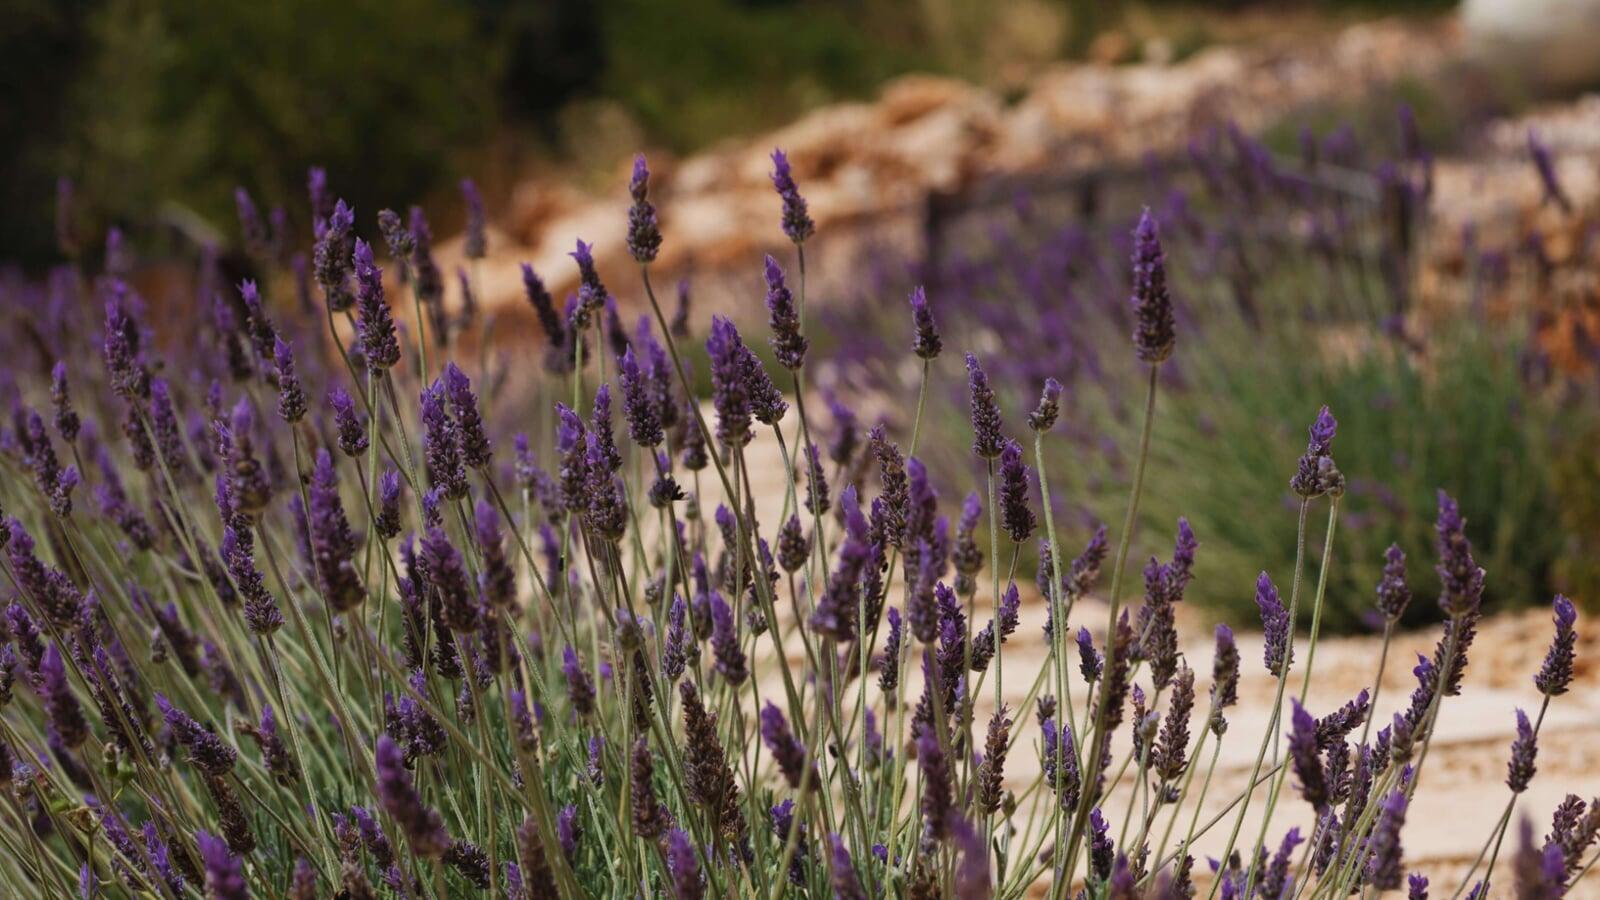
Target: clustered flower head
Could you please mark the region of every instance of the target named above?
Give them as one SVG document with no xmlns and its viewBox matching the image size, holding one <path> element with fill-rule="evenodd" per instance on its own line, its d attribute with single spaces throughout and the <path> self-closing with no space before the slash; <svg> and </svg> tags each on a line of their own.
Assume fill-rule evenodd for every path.
<svg viewBox="0 0 1600 900">
<path fill-rule="evenodd" d="M 785 153 L 780 149 L 774 149 L 771 155 L 773 166 L 771 180 L 782 203 L 782 229 L 792 242 L 798 245 L 802 244 L 815 233 L 815 225 L 808 212 L 806 201 L 800 194 L 792 173 L 791 165 Z"/>
<path fill-rule="evenodd" d="M 1307 449 L 1298 462 L 1296 473 L 1291 480 L 1290 487 L 1296 494 L 1307 499 L 1324 495 L 1342 495 L 1345 485 L 1344 476 L 1339 472 L 1331 457 L 1331 445 L 1337 430 L 1337 422 L 1328 408 L 1323 406 L 1309 429 Z"/>
<path fill-rule="evenodd" d="M 1134 232 L 1134 248 L 1132 256 L 1132 299 L 1136 320 L 1133 338 L 1139 361 L 1157 366 L 1170 357 L 1175 346 L 1175 319 L 1172 299 L 1168 289 L 1164 255 L 1161 244 L 1158 224 L 1147 207 L 1142 213 Z"/>
<path fill-rule="evenodd" d="M 650 174 L 644 155 L 640 154 L 635 157 L 629 185 L 629 192 L 633 202 L 628 214 L 627 243 L 630 254 L 641 264 L 648 264 L 655 260 L 662 242 L 655 206 L 648 199 L 649 180 Z"/>
</svg>

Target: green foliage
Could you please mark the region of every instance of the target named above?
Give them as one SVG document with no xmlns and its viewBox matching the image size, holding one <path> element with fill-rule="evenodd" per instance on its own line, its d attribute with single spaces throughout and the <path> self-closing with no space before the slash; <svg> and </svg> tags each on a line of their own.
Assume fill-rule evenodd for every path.
<svg viewBox="0 0 1600 900">
<path fill-rule="evenodd" d="M 1558 494 L 1550 472 L 1550 439 L 1561 413 L 1551 401 L 1529 393 L 1517 369 L 1520 341 L 1495 339 L 1475 324 L 1429 334 L 1424 353 L 1415 356 L 1387 337 L 1374 336 L 1348 354 L 1296 338 L 1241 342 L 1224 338 L 1191 352 L 1229 360 L 1226 364 L 1190 367 L 1193 384 L 1161 405 L 1143 512 L 1144 546 L 1160 548 L 1178 515 L 1186 515 L 1203 543 L 1189 596 L 1236 622 L 1254 623 L 1253 576 L 1263 568 L 1277 580 L 1293 569 L 1296 500 L 1286 485 L 1318 407 L 1328 404 L 1340 421 L 1333 452 L 1350 485 L 1341 506 L 1325 610 L 1325 626 L 1339 631 L 1360 628 L 1371 608 L 1384 550 L 1393 541 L 1405 550 L 1416 595 L 1408 622 L 1437 619 L 1433 522 L 1439 488 L 1458 498 L 1480 563 L 1490 573 L 1489 608 L 1509 608 L 1549 602 L 1551 570 L 1561 550 Z M 1320 552 L 1324 523 L 1319 512 L 1309 542 L 1312 561 Z M 1095 504 L 1109 512 L 1117 508 L 1120 482 Z"/>
<path fill-rule="evenodd" d="M 270 3 L 113 0 L 96 12 L 91 24 L 99 53 L 92 70 L 79 82 L 71 165 L 107 218 L 145 218 L 171 200 L 195 209 L 211 222 L 231 222 L 231 188 L 240 183 L 271 199 L 303 198 L 306 169 L 324 164 L 338 190 L 365 213 L 414 195 L 438 179 L 461 142 L 484 133 L 492 72 L 486 52 L 473 52 L 472 18 L 464 7 L 448 0 L 361 0 L 330 4 L 301 0 Z"/>
<path fill-rule="evenodd" d="M 873 33 L 870 14 L 840 5 L 786 2 L 740 3 L 727 0 L 685 0 L 671 5 L 639 0 L 609 0 L 604 25 L 608 55 L 602 90 L 637 115 L 650 131 L 681 150 L 697 147 L 718 136 L 778 126 L 802 109 L 827 101 L 864 95 L 886 77 L 931 64 L 908 44 L 898 45 Z M 881 9 L 892 4 L 866 4 Z"/>
</svg>

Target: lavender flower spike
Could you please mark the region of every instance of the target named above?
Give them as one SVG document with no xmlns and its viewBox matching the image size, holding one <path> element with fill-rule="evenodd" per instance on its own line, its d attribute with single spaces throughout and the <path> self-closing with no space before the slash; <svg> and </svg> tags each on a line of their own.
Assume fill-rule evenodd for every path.
<svg viewBox="0 0 1600 900">
<path fill-rule="evenodd" d="M 231 852 L 225 840 L 202 830 L 196 833 L 196 841 L 204 865 L 206 900 L 248 900 L 250 894 L 240 861 Z"/>
<path fill-rule="evenodd" d="M 1292 661 L 1293 647 L 1289 612 L 1280 599 L 1278 592 L 1266 572 L 1262 572 L 1258 577 L 1255 599 L 1261 615 L 1265 642 L 1264 659 L 1267 670 L 1275 676 L 1283 677 Z"/>
<path fill-rule="evenodd" d="M 913 344 L 913 350 L 918 357 L 926 361 L 934 360 L 942 352 L 942 340 L 937 330 L 932 312 L 927 300 L 924 288 L 919 285 L 911 291 L 910 302 L 915 333 Z"/>
<path fill-rule="evenodd" d="M 482 196 L 475 182 L 471 178 L 460 181 L 460 187 L 466 211 L 465 234 L 463 245 L 463 255 L 468 259 L 482 259 L 487 253 L 486 218 Z"/>
<path fill-rule="evenodd" d="M 1369 883 L 1379 890 L 1392 890 L 1400 888 L 1403 871 L 1400 833 L 1405 821 L 1409 801 L 1405 791 L 1398 789 L 1388 794 L 1382 802 L 1378 822 L 1369 841 L 1371 857 L 1367 865 L 1366 874 Z"/>
<path fill-rule="evenodd" d="M 1507 772 L 1507 783 L 1514 794 L 1525 792 L 1536 771 L 1535 763 L 1537 752 L 1536 734 L 1526 713 L 1520 709 L 1516 709 L 1516 736 L 1511 746 Z"/>
<path fill-rule="evenodd" d="M 711 639 L 714 658 L 714 668 L 733 686 L 741 685 L 748 676 L 747 660 L 740 644 L 732 609 L 720 595 L 714 591 L 710 594 L 712 629 Z"/>
<path fill-rule="evenodd" d="M 333 410 L 338 444 L 341 452 L 355 459 L 365 452 L 369 445 L 366 423 L 355 407 L 353 397 L 341 386 L 336 386 L 328 393 L 328 401 Z"/>
<path fill-rule="evenodd" d="M 852 859 L 840 835 L 832 834 L 829 838 L 832 850 L 832 873 L 831 878 L 834 900 L 867 900 L 868 896 L 862 886 L 856 873 Z"/>
<path fill-rule="evenodd" d="M 1333 463 L 1331 453 L 1331 445 L 1337 430 L 1337 422 L 1327 407 L 1323 405 L 1309 430 L 1307 449 L 1298 461 L 1296 473 L 1290 481 L 1290 488 L 1302 498 L 1308 499 L 1328 494 L 1336 495 L 1342 493 L 1345 481 Z"/>
<path fill-rule="evenodd" d="M 384 808 L 394 820 L 417 855 L 426 858 L 439 858 L 450 847 L 451 841 L 438 811 L 427 806 L 413 785 L 411 775 L 405 768 L 401 750 L 388 735 L 380 735 L 377 741 L 375 755 L 378 797 Z"/>
<path fill-rule="evenodd" d="M 808 343 L 801 331 L 800 315 L 792 293 L 786 284 L 783 270 L 771 255 L 766 255 L 764 273 L 768 290 L 766 302 L 769 313 L 769 326 L 772 332 L 769 341 L 779 364 L 791 370 L 797 370 L 803 365 Z"/>
<path fill-rule="evenodd" d="M 630 195 L 633 201 L 628 213 L 627 246 L 634 259 L 642 264 L 649 264 L 657 258 L 662 241 L 655 206 L 648 200 L 649 171 L 644 154 L 635 156 L 629 187 Z"/>
<path fill-rule="evenodd" d="M 63 440 L 70 444 L 76 439 L 81 427 L 81 419 L 72 404 L 68 387 L 68 369 L 64 360 L 58 360 L 52 368 L 51 381 L 51 396 L 54 413 L 53 424 Z"/>
<path fill-rule="evenodd" d="M 1037 408 L 1027 416 L 1029 427 L 1036 432 L 1046 432 L 1053 428 L 1059 415 L 1059 403 L 1063 388 L 1060 382 L 1052 377 L 1046 377 Z"/>
<path fill-rule="evenodd" d="M 562 670 L 568 686 L 569 700 L 577 716 L 586 716 L 592 713 L 595 707 L 595 689 L 592 681 L 582 666 L 575 650 L 570 645 L 564 648 Z"/>
<path fill-rule="evenodd" d="M 668 834 L 666 856 L 669 870 L 672 877 L 673 889 L 677 900 L 700 900 L 704 897 L 705 885 L 700 871 L 698 857 L 688 833 L 680 828 L 675 828 Z"/>
<path fill-rule="evenodd" d="M 712 384 L 712 401 L 717 413 L 716 437 L 728 447 L 741 447 L 751 439 L 751 400 L 741 351 L 745 349 L 734 325 L 725 318 L 714 315 L 706 347 L 710 360 Z"/>
<path fill-rule="evenodd" d="M 303 387 L 296 372 L 292 347 L 279 336 L 275 341 L 273 355 L 278 376 L 279 392 L 278 413 L 283 420 L 292 424 L 303 418 L 307 410 L 307 403 Z"/>
<path fill-rule="evenodd" d="M 396 335 L 396 327 L 385 297 L 381 270 L 375 264 L 371 246 L 359 238 L 354 242 L 353 265 L 357 282 L 356 301 L 358 316 L 358 329 L 365 359 L 370 367 L 380 370 L 387 370 L 400 362 L 401 354 Z"/>
<path fill-rule="evenodd" d="M 1391 544 L 1385 553 L 1385 562 L 1382 577 L 1377 587 L 1377 607 L 1388 622 L 1397 622 L 1411 601 L 1412 595 L 1406 576 L 1406 557 L 1398 544 Z"/>
<path fill-rule="evenodd" d="M 1549 147 L 1541 139 L 1535 130 L 1529 129 L 1527 136 L 1528 150 L 1540 180 L 1543 191 L 1542 203 L 1553 203 L 1559 207 L 1563 213 L 1571 214 L 1574 209 L 1572 202 L 1559 181 Z"/>
<path fill-rule="evenodd" d="M 1547 696 L 1558 696 L 1566 692 L 1573 676 L 1574 652 L 1576 638 L 1575 625 L 1577 614 L 1574 604 L 1565 596 L 1557 595 L 1553 601 L 1555 629 L 1555 634 L 1539 671 L 1534 678 L 1535 684 L 1541 693 Z"/>
<path fill-rule="evenodd" d="M 1132 300 L 1137 322 L 1133 336 L 1138 358 L 1145 363 L 1156 366 L 1171 356 L 1175 345 L 1175 322 L 1172 300 L 1168 291 L 1163 251 L 1160 242 L 1158 225 L 1147 207 L 1143 212 L 1134 232 L 1134 249 L 1132 257 Z"/>
<path fill-rule="evenodd" d="M 471 379 L 452 361 L 446 364 L 443 375 L 445 389 L 455 416 L 463 461 L 467 467 L 481 470 L 489 464 L 492 452 L 479 409 L 478 399 L 471 387 Z"/>
<path fill-rule="evenodd" d="M 783 713 L 769 701 L 760 712 L 760 730 L 761 738 L 771 752 L 780 770 L 791 787 L 798 790 L 804 777 L 808 758 L 806 748 L 792 733 Z M 814 774 L 811 781 L 811 788 L 817 787 L 817 780 Z"/>
<path fill-rule="evenodd" d="M 1330 799 L 1316 740 L 1316 721 L 1298 700 L 1291 698 L 1292 712 L 1289 739 L 1289 753 L 1295 775 L 1299 781 L 1302 795 L 1311 806 L 1320 814 L 1326 809 Z"/>
<path fill-rule="evenodd" d="M 792 242 L 798 245 L 802 244 L 815 232 L 815 224 L 809 215 L 806 202 L 799 192 L 787 157 L 781 149 L 774 149 L 771 155 L 773 166 L 771 180 L 782 202 L 782 229 Z"/>
<path fill-rule="evenodd" d="M 1470 540 L 1465 535 L 1465 521 L 1455 500 L 1441 490 L 1438 495 L 1438 515 L 1436 523 L 1437 543 L 1440 561 L 1436 568 L 1442 584 L 1439 606 L 1451 618 L 1476 615 L 1484 589 L 1485 573 L 1474 561 Z"/>
<path fill-rule="evenodd" d="M 1000 456 L 1000 483 L 998 497 L 1003 527 L 1012 541 L 1018 544 L 1026 542 L 1038 523 L 1029 503 L 1029 467 L 1023 463 L 1023 450 L 1016 440 L 1007 440 Z"/>
<path fill-rule="evenodd" d="M 84 716 L 80 703 L 71 691 L 61 653 L 56 643 L 52 642 L 46 648 L 38 666 L 40 696 L 47 712 L 52 737 L 56 738 L 66 747 L 76 747 L 84 743 L 90 736 L 89 726 Z"/>
<path fill-rule="evenodd" d="M 973 453 L 982 459 L 991 460 L 1000 456 L 1005 448 L 1000 409 L 987 377 L 975 356 L 968 352 L 966 359 L 969 387 L 971 419 L 974 432 Z"/>
</svg>

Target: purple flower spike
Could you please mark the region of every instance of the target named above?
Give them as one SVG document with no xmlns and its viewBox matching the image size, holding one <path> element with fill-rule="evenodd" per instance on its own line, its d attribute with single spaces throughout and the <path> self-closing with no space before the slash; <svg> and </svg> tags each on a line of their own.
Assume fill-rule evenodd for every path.
<svg viewBox="0 0 1600 900">
<path fill-rule="evenodd" d="M 453 361 L 446 364 L 443 376 L 446 392 L 455 417 L 459 434 L 459 441 L 464 463 L 469 468 L 484 470 L 491 460 L 491 447 L 479 409 L 478 399 L 471 387 L 471 380 Z"/>
<path fill-rule="evenodd" d="M 342 504 L 331 455 L 324 449 L 319 449 L 309 491 L 310 509 L 310 534 L 318 585 L 325 599 L 336 612 L 346 612 L 358 606 L 365 599 L 365 591 L 354 565 L 355 539 Z"/>
<path fill-rule="evenodd" d="M 412 206 L 408 212 L 408 230 L 412 249 L 410 263 L 414 281 L 414 290 L 421 303 L 431 308 L 440 302 L 443 296 L 443 279 L 432 253 L 432 232 L 423 210 L 417 206 Z"/>
<path fill-rule="evenodd" d="M 1232 630 L 1226 624 L 1218 624 L 1215 631 L 1215 650 L 1213 664 L 1213 683 L 1211 691 L 1212 705 L 1214 712 L 1210 726 L 1219 738 L 1226 730 L 1226 721 L 1221 717 L 1222 710 L 1235 704 L 1238 699 L 1237 689 L 1240 669 L 1240 657 Z"/>
<path fill-rule="evenodd" d="M 704 897 L 705 885 L 700 871 L 698 856 L 687 832 L 680 828 L 675 828 L 668 834 L 666 854 L 668 868 L 672 878 L 673 887 L 677 900 L 700 900 Z"/>
<path fill-rule="evenodd" d="M 729 447 L 741 447 L 751 439 L 751 400 L 745 372 L 742 352 L 745 348 L 736 329 L 728 319 L 714 315 L 706 347 L 710 360 L 714 406 L 717 413 L 717 439 Z"/>
<path fill-rule="evenodd" d="M 1541 139 L 1536 131 L 1530 128 L 1527 135 L 1527 146 L 1543 190 L 1542 203 L 1555 203 L 1565 214 L 1571 214 L 1574 209 L 1572 202 L 1560 183 L 1549 147 Z"/>
<path fill-rule="evenodd" d="M 389 467 L 379 476 L 379 510 L 374 526 L 380 537 L 385 540 L 391 540 L 399 534 L 401 527 L 400 497 L 402 481 L 399 471 Z"/>
<path fill-rule="evenodd" d="M 1000 456 L 1005 449 L 1000 409 L 987 377 L 975 356 L 968 352 L 966 359 L 969 386 L 971 421 L 974 432 L 973 453 L 982 459 L 991 460 Z"/>
<path fill-rule="evenodd" d="M 232 771 L 237 758 L 237 751 L 228 745 L 217 735 L 203 726 L 183 711 L 175 707 L 159 692 L 155 697 L 155 701 L 175 739 L 187 749 L 187 759 L 206 775 L 219 778 Z"/>
<path fill-rule="evenodd" d="M 279 393 L 278 411 L 281 418 L 292 424 L 303 418 L 307 410 L 306 398 L 303 387 L 296 373 L 292 347 L 280 337 L 275 339 L 273 354 L 275 366 L 278 375 Z"/>
<path fill-rule="evenodd" d="M 832 867 L 831 882 L 834 900 L 868 900 L 868 896 L 861 884 L 850 855 L 840 835 L 834 834 L 829 837 L 832 850 Z"/>
<path fill-rule="evenodd" d="M 1379 890 L 1392 890 L 1400 888 L 1403 871 L 1402 866 L 1402 848 L 1400 838 L 1408 807 L 1408 798 L 1405 791 L 1397 789 L 1388 794 L 1381 803 L 1379 818 L 1369 842 L 1371 857 L 1367 865 L 1366 874 L 1369 884 Z"/>
<path fill-rule="evenodd" d="M 1137 322 L 1133 337 L 1138 357 L 1144 363 L 1157 366 L 1171 356 L 1175 345 L 1175 324 L 1172 300 L 1168 291 L 1164 257 L 1160 241 L 1158 224 L 1146 207 L 1134 232 L 1134 248 L 1132 256 L 1132 300 Z"/>
<path fill-rule="evenodd" d="M 1553 601 L 1555 630 L 1552 641 L 1539 671 L 1533 680 L 1540 692 L 1547 696 L 1557 696 L 1566 693 L 1573 676 L 1574 652 L 1576 638 L 1575 627 L 1577 613 L 1574 604 L 1565 596 L 1557 595 Z"/>
<path fill-rule="evenodd" d="M 577 806 L 572 803 L 562 808 L 557 819 L 557 836 L 563 853 L 569 860 L 575 857 L 581 835 L 581 827 L 577 819 L 578 811 Z"/>
<path fill-rule="evenodd" d="M 68 748 L 81 746 L 90 737 L 90 730 L 79 702 L 71 690 L 63 660 L 58 646 L 53 642 L 46 647 L 38 666 L 39 692 L 48 716 L 51 735 Z"/>
<path fill-rule="evenodd" d="M 793 734 L 781 710 L 769 701 L 760 712 L 760 730 L 761 738 L 771 752 L 780 770 L 792 788 L 799 789 L 808 765 L 808 754 L 805 747 Z M 817 781 L 814 774 L 809 784 L 814 790 L 817 786 Z"/>
<path fill-rule="evenodd" d="M 1438 517 L 1436 523 L 1437 543 L 1440 561 L 1436 569 L 1443 584 L 1439 602 L 1441 608 L 1449 618 L 1475 617 L 1483 594 L 1485 574 L 1473 559 L 1471 543 L 1465 535 L 1465 521 L 1455 500 L 1441 490 L 1438 495 Z"/>
<path fill-rule="evenodd" d="M 662 241 L 655 206 L 648 200 L 649 172 L 645 157 L 641 153 L 635 157 L 629 190 L 633 202 L 628 212 L 627 246 L 631 255 L 641 264 L 649 264 L 657 258 Z"/>
<path fill-rule="evenodd" d="M 926 361 L 934 360 L 942 351 L 942 341 L 937 329 L 934 318 L 923 287 L 919 285 L 912 289 L 910 296 L 914 333 L 913 350 L 918 357 Z"/>
<path fill-rule="evenodd" d="M 747 660 L 740 643 L 732 610 L 719 593 L 712 591 L 709 596 L 712 624 L 712 643 L 715 669 L 732 685 L 739 686 L 748 676 Z"/>
<path fill-rule="evenodd" d="M 71 402 L 68 386 L 68 371 L 65 361 L 57 361 L 53 366 L 51 378 L 51 396 L 54 413 L 53 424 L 61 438 L 70 444 L 76 439 L 81 427 L 81 421 Z"/>
<path fill-rule="evenodd" d="M 954 811 L 953 775 L 949 760 L 941 747 L 932 724 L 924 724 L 917 737 L 917 759 L 923 775 L 923 795 L 921 799 L 921 810 L 927 836 L 936 841 L 944 839 L 949 833 Z"/>
<path fill-rule="evenodd" d="M 1535 763 L 1537 754 L 1536 734 L 1528 717 L 1522 709 L 1516 709 L 1516 736 L 1511 746 L 1508 768 L 1507 784 L 1514 793 L 1521 793 L 1527 790 L 1529 784 L 1536 771 Z"/>
<path fill-rule="evenodd" d="M 1027 541 L 1036 525 L 1036 518 L 1029 504 L 1029 467 L 1023 463 L 1023 452 L 1019 443 L 1014 440 L 1007 440 L 1000 455 L 1000 482 L 998 499 L 1003 527 L 1013 542 L 1021 544 Z"/>
<path fill-rule="evenodd" d="M 1382 576 L 1377 586 L 1377 607 L 1387 621 L 1392 623 L 1398 621 L 1411 601 L 1412 595 L 1406 575 L 1406 557 L 1398 544 L 1391 544 L 1385 553 L 1385 563 Z"/>
<path fill-rule="evenodd" d="M 1113 868 L 1115 853 L 1114 845 L 1109 835 L 1109 824 L 1098 806 L 1091 810 L 1090 819 L 1090 849 L 1089 854 L 1091 871 L 1098 880 L 1105 881 L 1109 879 Z"/>
<path fill-rule="evenodd" d="M 661 444 L 665 437 L 660 416 L 661 408 L 652 393 L 652 384 L 640 367 L 631 346 L 623 355 L 619 365 L 624 415 L 628 423 L 630 438 L 641 447 L 653 448 Z"/>
<path fill-rule="evenodd" d="M 1302 498 L 1309 499 L 1327 494 L 1336 496 L 1344 492 L 1344 478 L 1333 462 L 1331 454 L 1331 445 L 1337 430 L 1337 422 L 1327 407 L 1323 405 L 1309 430 L 1307 449 L 1298 461 L 1296 473 L 1290 481 L 1290 488 Z"/>
<path fill-rule="evenodd" d="M 1316 721 L 1297 700 L 1291 699 L 1292 706 L 1291 729 L 1289 736 L 1289 753 L 1295 774 L 1300 783 L 1300 789 L 1303 797 L 1319 814 L 1325 810 L 1329 800 L 1328 788 L 1318 751 Z"/>
<path fill-rule="evenodd" d="M 809 215 L 806 201 L 800 194 L 792 174 L 790 163 L 782 150 L 775 148 L 771 155 L 773 166 L 771 180 L 782 202 L 782 229 L 792 242 L 798 245 L 803 243 L 815 232 L 815 224 Z"/>
<path fill-rule="evenodd" d="M 357 284 L 356 299 L 359 335 L 367 364 L 375 369 L 386 370 L 397 364 L 401 357 L 394 321 L 385 298 L 381 269 L 375 264 L 371 246 L 360 238 L 354 242 L 353 265 Z"/>
<path fill-rule="evenodd" d="M 1091 685 L 1099 678 L 1103 668 L 1103 659 L 1100 653 L 1094 648 L 1092 635 L 1086 627 L 1081 627 L 1076 635 L 1079 657 L 1079 670 L 1086 684 Z"/>
<path fill-rule="evenodd" d="M 406 770 L 401 750 L 387 734 L 378 736 L 375 754 L 378 797 L 384 808 L 399 827 L 415 853 L 422 858 L 439 858 L 450 848 L 451 840 L 438 811 L 427 806 L 413 784 L 411 774 Z"/>
<path fill-rule="evenodd" d="M 336 202 L 330 214 L 321 222 L 313 254 L 313 265 L 316 281 L 323 291 L 328 308 L 335 313 L 343 312 L 352 306 L 354 298 L 349 289 L 350 266 L 354 250 L 354 211 L 341 199 Z"/>
<path fill-rule="evenodd" d="M 1261 616 L 1265 641 L 1264 658 L 1266 668 L 1273 675 L 1283 677 L 1292 661 L 1293 652 L 1290 616 L 1269 576 L 1263 571 L 1258 577 L 1255 599 Z"/>
<path fill-rule="evenodd" d="M 765 278 L 768 289 L 766 301 L 769 312 L 769 326 L 772 332 L 769 341 L 779 364 L 791 370 L 798 370 L 803 364 L 808 345 L 807 340 L 802 333 L 799 312 L 793 294 L 786 285 L 783 270 L 772 256 L 765 257 Z"/>
<path fill-rule="evenodd" d="M 562 670 L 568 686 L 569 699 L 575 713 L 581 717 L 590 715 L 595 710 L 595 688 L 588 674 L 582 667 L 576 652 L 570 645 L 564 648 Z"/>
<path fill-rule="evenodd" d="M 231 852 L 225 840 L 203 830 L 196 833 L 196 841 L 204 866 L 205 883 L 207 900 L 248 900 L 250 894 L 240 861 Z"/>
<path fill-rule="evenodd" d="M 355 458 L 363 454 L 369 446 L 368 430 L 364 418 L 356 410 L 353 398 L 342 386 L 336 386 L 328 393 L 328 401 L 333 410 L 339 448 L 348 456 Z"/>
<path fill-rule="evenodd" d="M 1569 864 L 1563 847 L 1559 842 L 1547 841 L 1541 846 L 1536 839 L 1532 821 L 1524 815 L 1519 826 L 1519 841 L 1513 864 L 1515 883 L 1512 895 L 1521 900 L 1557 900 L 1567 895 L 1567 872 Z M 1481 900 L 1489 895 L 1486 887 L 1477 897 L 1470 900 Z"/>
<path fill-rule="evenodd" d="M 486 216 L 482 196 L 473 179 L 463 179 L 460 183 L 466 214 L 463 254 L 467 259 L 482 259 L 487 253 Z"/>
<path fill-rule="evenodd" d="M 466 496 L 469 488 L 463 455 L 460 429 L 446 408 L 446 387 L 440 380 L 436 380 L 420 394 L 425 464 L 429 485 L 442 490 L 447 497 L 458 499 Z"/>
<path fill-rule="evenodd" d="M 1059 415 L 1059 403 L 1063 388 L 1060 382 L 1049 376 L 1045 381 L 1037 407 L 1028 417 L 1028 423 L 1031 429 L 1041 433 L 1046 432 L 1053 428 Z"/>
<path fill-rule="evenodd" d="M 1419 873 L 1413 873 L 1407 879 L 1408 889 L 1407 900 L 1428 900 L 1429 878 Z"/>
<path fill-rule="evenodd" d="M 591 317 L 605 306 L 608 293 L 598 274 L 593 254 L 593 244 L 587 244 L 580 239 L 576 241 L 575 250 L 569 255 L 574 259 L 580 270 L 580 286 L 578 296 L 579 308 L 585 317 Z"/>
</svg>

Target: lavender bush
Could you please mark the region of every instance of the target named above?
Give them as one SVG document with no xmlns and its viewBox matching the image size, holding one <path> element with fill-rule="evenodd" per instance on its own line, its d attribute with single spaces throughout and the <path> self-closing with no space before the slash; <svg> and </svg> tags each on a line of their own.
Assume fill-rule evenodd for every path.
<svg viewBox="0 0 1600 900">
<path fill-rule="evenodd" d="M 1150 478 L 1163 371 L 1186 355 L 1155 216 L 1135 235 L 1131 346 L 1105 363 L 1134 369 L 1145 382 L 1123 523 L 1076 554 L 1062 542 L 1048 478 L 1062 391 L 1051 381 L 1030 416 L 1001 402 L 978 355 L 967 355 L 972 452 L 984 469 L 953 526 L 919 450 L 922 401 L 909 432 L 853 433 L 841 397 L 828 435 L 814 429 L 803 280 L 766 261 L 773 370 L 728 319 L 709 323 L 710 397 L 697 396 L 683 361 L 689 321 L 668 319 L 649 276 L 662 235 L 639 162 L 627 237 L 652 314 L 632 332 L 610 327 L 613 298 L 582 241 L 574 254 L 583 286 L 562 315 L 531 268 L 524 281 L 552 341 L 546 367 L 563 396 L 531 435 L 486 415 L 483 389 L 451 355 L 452 335 L 474 324 L 448 312 L 422 214 L 373 216 L 414 312 L 402 335 L 359 216 L 312 176 L 315 249 L 234 292 L 207 256 L 194 291 L 211 313 L 198 323 L 178 298 L 163 316 L 117 273 L 61 268 L 44 285 L 12 284 L 8 356 L 15 415 L 4 433 L 6 606 L 0 664 L 1 863 L 14 896 L 590 896 L 1018 897 L 1036 890 L 1093 897 L 1327 897 L 1429 885 L 1405 866 L 1403 827 L 1446 699 L 1460 692 L 1486 585 L 1456 501 L 1439 493 L 1435 543 L 1443 630 L 1408 699 L 1378 696 L 1379 682 L 1335 710 L 1305 707 L 1326 605 L 1337 504 L 1350 488 L 1335 411 L 1309 409 L 1306 449 L 1261 471 L 1295 497 L 1290 514 L 1263 508 L 1297 549 L 1293 564 L 1255 582 L 1275 694 L 1259 744 L 1247 788 L 1209 820 L 1201 816 L 1244 662 L 1228 628 L 1219 626 L 1209 685 L 1181 653 L 1175 617 L 1208 537 L 1180 521 L 1171 557 L 1144 565 L 1141 601 L 1128 555 Z M 1519 714 L 1506 805 L 1470 875 L 1475 897 L 1508 882 L 1523 896 L 1559 896 L 1594 864 L 1595 806 L 1569 797 L 1541 841 L 1528 821 L 1497 871 L 1517 798 L 1534 775 L 1543 712 L 1572 682 L 1576 611 L 1558 596 L 1551 648 L 1534 681 L 1545 700 L 1534 717 Z M 1015 709 L 1004 703 L 1007 644 L 1020 639 L 1016 561 L 1040 536 L 1061 573 L 1045 579 L 1048 659 Z M 750 457 L 770 432 L 788 470 L 777 522 L 757 521 Z M 925 373 L 949 364 L 936 301 L 920 296 L 902 332 Z M 780 153 L 773 172 L 797 273 L 815 225 Z M 1397 617 L 1426 565 L 1390 554 L 1374 608 Z M 1272 812 L 1291 802 L 1292 788 L 1317 814 L 1311 833 L 1276 834 Z M 1313 516 L 1330 521 L 1314 582 L 1305 550 Z M 1220 859 L 1197 867 L 1192 843 L 1205 833 L 1228 834 Z M 1007 778 L 1032 753 L 1039 776 Z M 978 700 L 992 678 L 994 707 L 980 717 Z M 1107 802 L 1121 784 L 1139 804 Z"/>
</svg>

